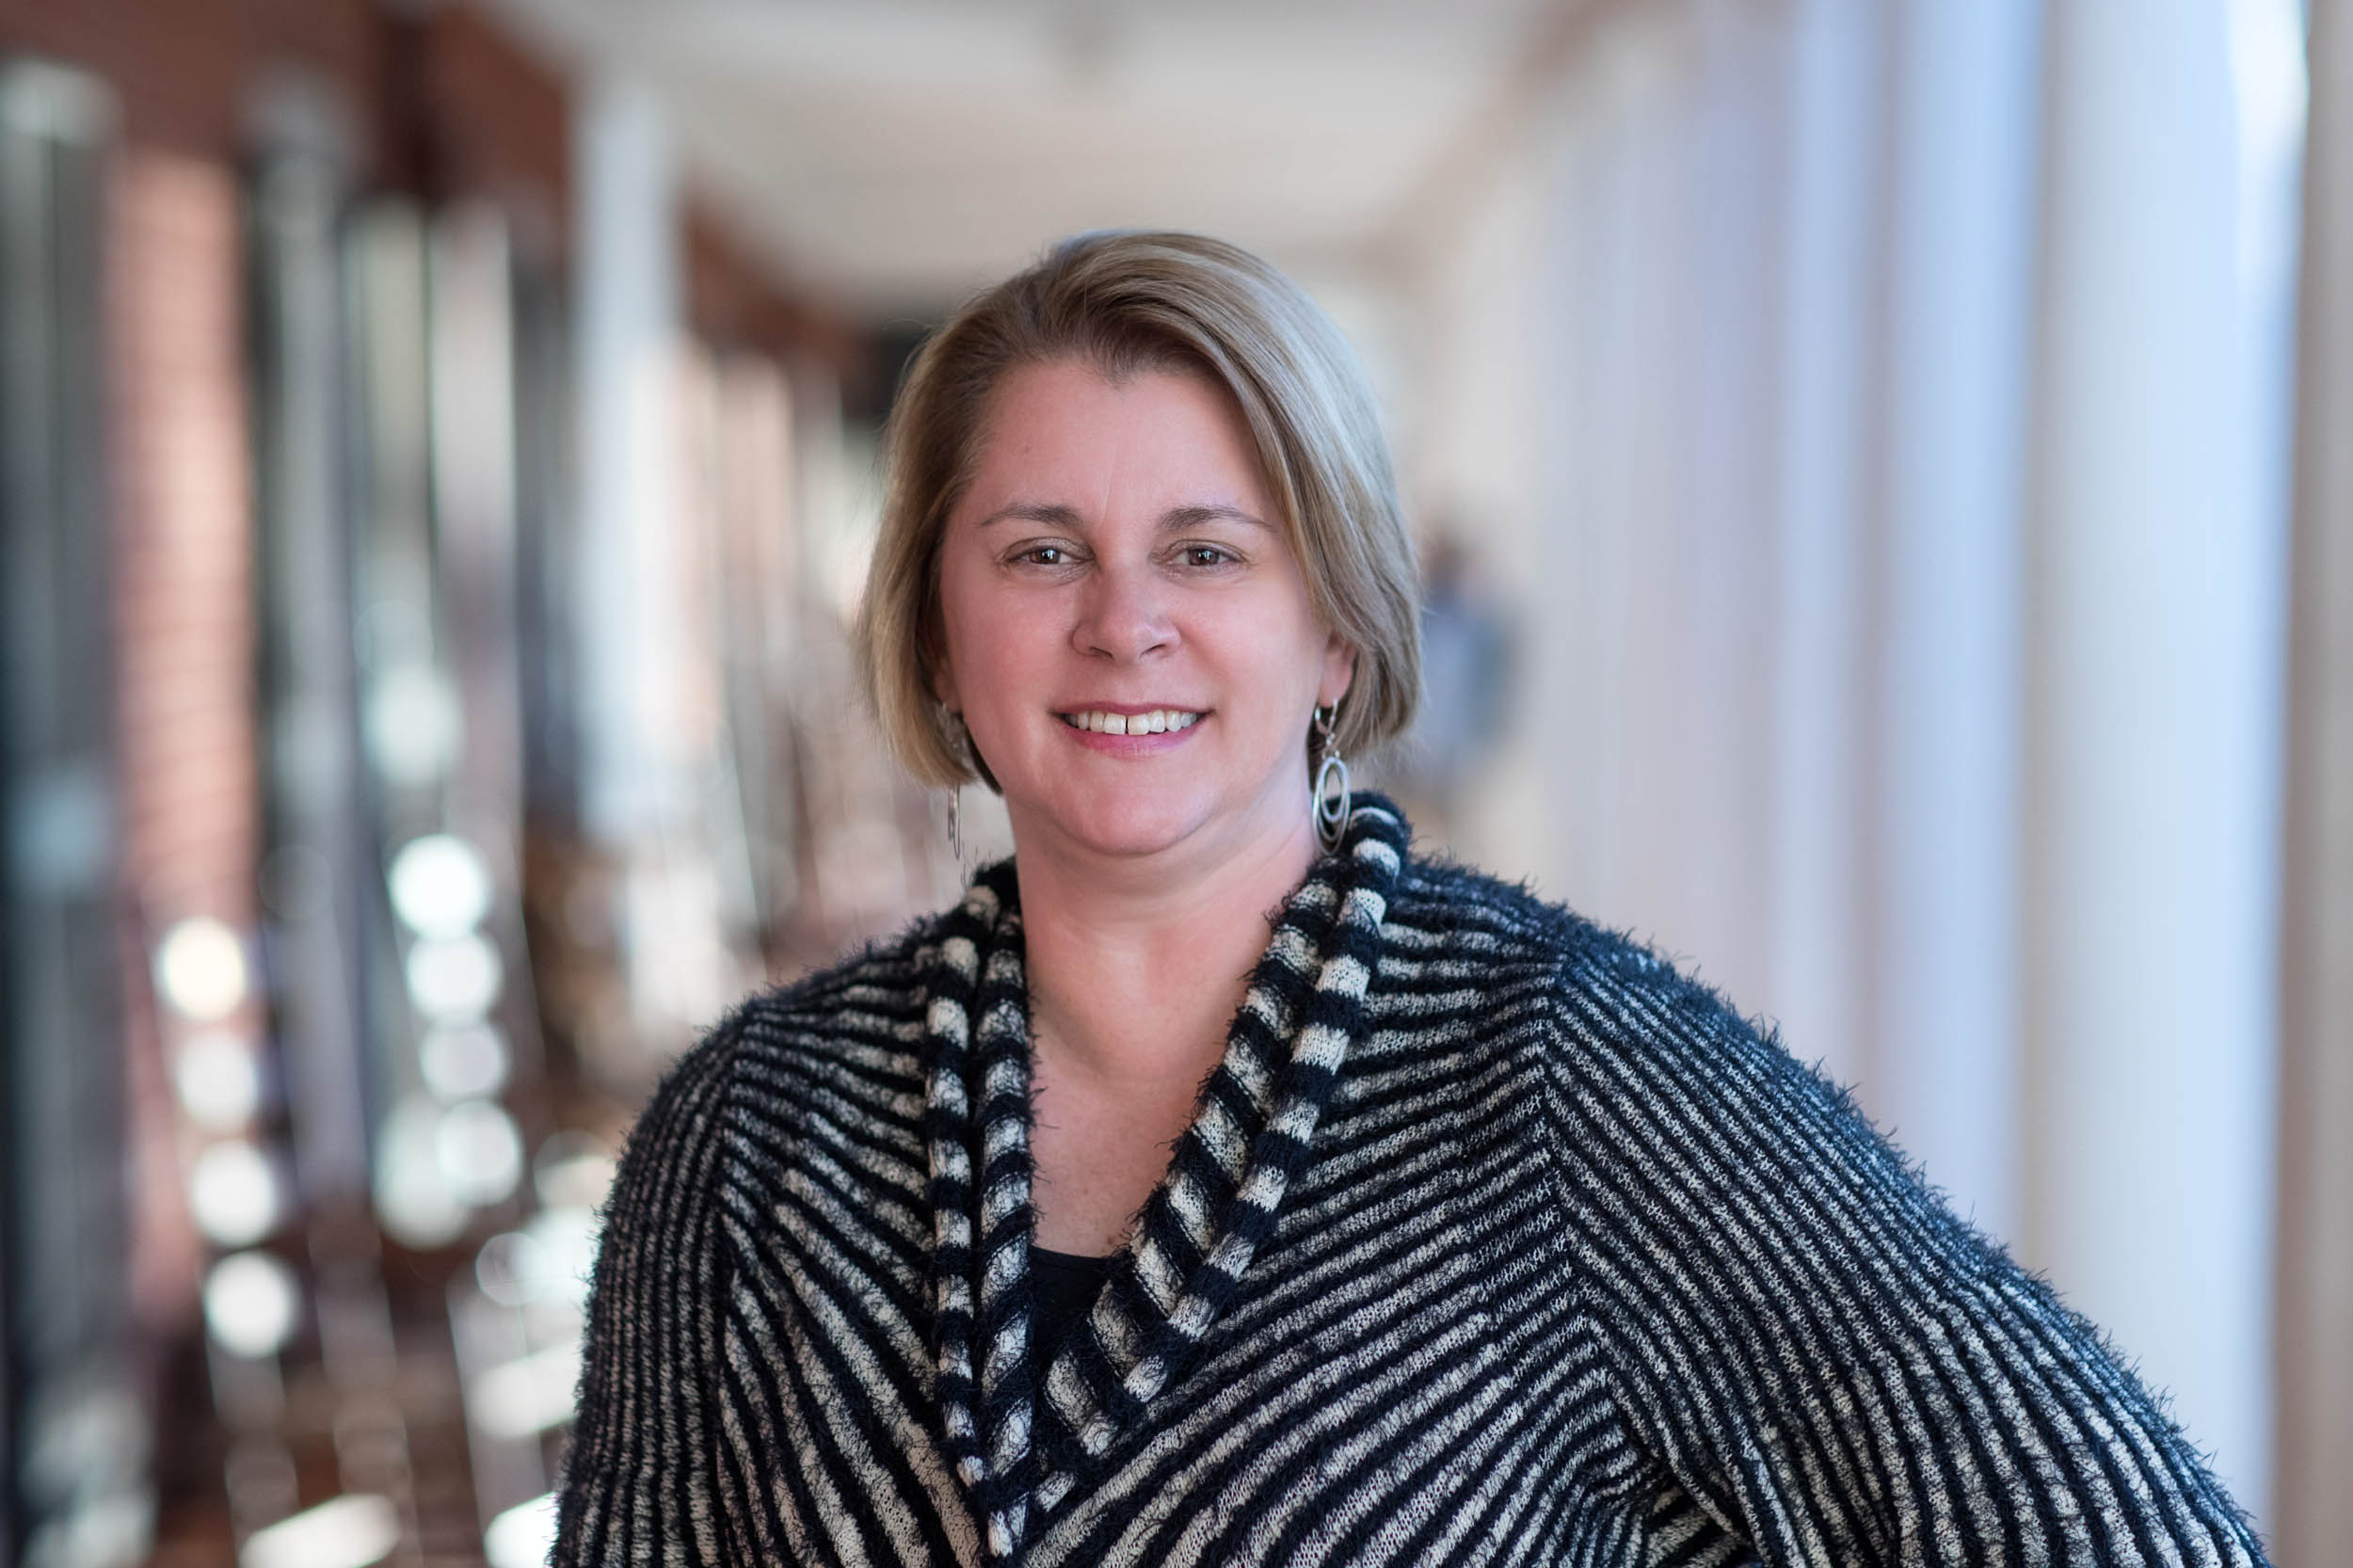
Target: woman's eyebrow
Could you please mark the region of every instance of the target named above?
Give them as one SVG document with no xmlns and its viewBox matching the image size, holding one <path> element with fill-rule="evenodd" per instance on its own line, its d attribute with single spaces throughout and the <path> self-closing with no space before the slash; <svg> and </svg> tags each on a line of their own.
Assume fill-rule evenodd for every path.
<svg viewBox="0 0 2353 1568">
<path fill-rule="evenodd" d="M 1025 520 L 1075 531 L 1083 528 L 1082 519 L 1076 509 L 1062 504 L 1029 502 L 1016 502 L 999 509 L 981 520 L 978 526 L 984 529 L 1003 520 Z"/>
<path fill-rule="evenodd" d="M 984 529 L 1003 520 L 1023 520 L 1073 531 L 1083 531 L 1084 520 L 1077 509 L 1064 504 L 1023 501 L 1004 505 L 982 520 L 977 526 Z M 1257 516 L 1237 507 L 1217 503 L 1176 507 L 1162 515 L 1159 526 L 1163 533 L 1220 520 L 1238 522 L 1270 532 L 1272 527 Z"/>
<path fill-rule="evenodd" d="M 1223 504 L 1201 504 L 1175 508 L 1163 515 L 1160 526 L 1164 531 L 1185 528 L 1219 520 L 1239 522 L 1263 530 L 1271 530 L 1269 524 L 1253 514 L 1234 506 Z"/>
</svg>

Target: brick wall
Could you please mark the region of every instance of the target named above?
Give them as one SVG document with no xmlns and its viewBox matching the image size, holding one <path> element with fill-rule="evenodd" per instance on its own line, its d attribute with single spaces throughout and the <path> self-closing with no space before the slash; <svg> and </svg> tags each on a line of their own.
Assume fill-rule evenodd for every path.
<svg viewBox="0 0 2353 1568">
<path fill-rule="evenodd" d="M 258 835 L 252 661 L 249 480 L 243 393 L 237 199 L 234 182 L 220 164 L 177 151 L 132 149 L 120 159 L 108 235 L 120 754 L 133 1176 L 134 1288 L 140 1316 L 161 1330 L 192 1313 L 201 1252 L 179 1192 L 180 1171 L 145 954 L 174 920 L 210 914 L 241 930 L 252 930 Z"/>
</svg>

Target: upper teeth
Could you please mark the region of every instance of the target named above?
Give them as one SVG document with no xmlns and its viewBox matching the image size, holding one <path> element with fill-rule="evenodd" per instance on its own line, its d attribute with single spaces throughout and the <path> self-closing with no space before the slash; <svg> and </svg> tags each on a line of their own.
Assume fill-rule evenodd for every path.
<svg viewBox="0 0 2353 1568">
<path fill-rule="evenodd" d="M 1110 734 L 1147 734 L 1185 728 L 1198 721 L 1200 712 L 1173 710 L 1155 710 L 1144 713 L 1130 714 L 1088 711 L 1061 715 L 1064 722 L 1076 728 Z"/>
</svg>

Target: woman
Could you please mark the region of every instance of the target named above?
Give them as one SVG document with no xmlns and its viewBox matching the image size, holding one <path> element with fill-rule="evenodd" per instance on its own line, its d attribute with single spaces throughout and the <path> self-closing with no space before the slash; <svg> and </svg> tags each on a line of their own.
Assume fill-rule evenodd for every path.
<svg viewBox="0 0 2353 1568">
<path fill-rule="evenodd" d="M 680 1064 L 636 1130 L 610 1207 L 556 1559 L 563 1563 L 2259 1562 L 2253 1535 L 2150 1398 L 2050 1294 L 1939 1206 L 1835 1092 L 1651 953 L 1492 879 L 1409 856 L 1407 827 L 1385 800 L 1346 796 L 1344 761 L 1402 730 L 1417 691 L 1413 565 L 1371 401 L 1338 335 L 1293 286 L 1251 255 L 1194 235 L 1087 235 L 971 303 L 923 349 L 893 416 L 888 504 L 861 632 L 880 715 L 918 776 L 1002 792 L 1018 854 L 982 873 L 959 907 L 783 992 L 751 1000 Z"/>
</svg>

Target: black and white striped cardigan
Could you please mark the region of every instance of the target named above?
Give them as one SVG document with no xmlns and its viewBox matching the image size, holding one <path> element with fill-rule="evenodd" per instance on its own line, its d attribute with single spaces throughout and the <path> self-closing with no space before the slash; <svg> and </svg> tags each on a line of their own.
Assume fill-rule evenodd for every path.
<svg viewBox="0 0 2353 1568">
<path fill-rule="evenodd" d="M 2186 1443 L 2081 1320 L 1942 1208 L 1835 1091 L 1647 951 L 1493 880 L 1407 856 L 1403 823 L 1376 797 L 1285 908 L 1196 1113 L 1094 1309 L 1057 1347 L 1029 1345 L 1028 1050 L 1016 886 L 1009 864 L 983 872 L 960 908 L 785 991 L 748 1001 L 680 1065 L 639 1123 L 610 1203 L 560 1521 L 557 1564 L 842 1564 L 2259 1563 L 2258 1543 Z"/>
</svg>

